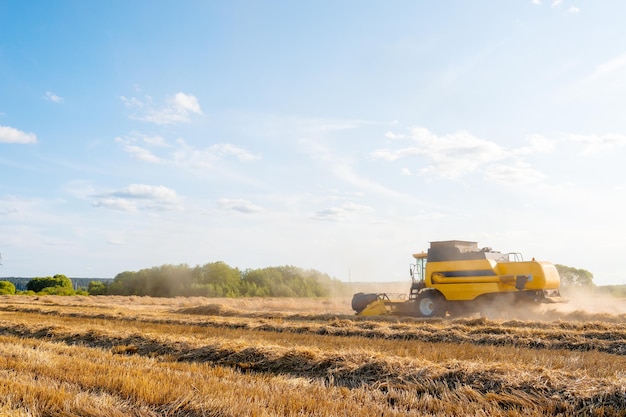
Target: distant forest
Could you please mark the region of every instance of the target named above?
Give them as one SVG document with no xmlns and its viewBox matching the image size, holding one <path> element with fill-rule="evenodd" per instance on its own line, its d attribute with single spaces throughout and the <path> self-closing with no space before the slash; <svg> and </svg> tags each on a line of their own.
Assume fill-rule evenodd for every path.
<svg viewBox="0 0 626 417">
<path fill-rule="evenodd" d="M 346 295 L 350 292 L 348 286 L 324 273 L 314 270 L 307 270 L 292 266 L 282 266 L 242 270 L 230 266 L 223 262 L 215 262 L 192 267 L 185 264 L 177 265 L 167 265 L 120 273 L 113 279 L 68 278 L 60 273 L 51 277 L 21 278 L 3 278 L 7 288 L 0 288 L 1 294 L 98 295 L 129 295 L 163 297 L 190 296 L 217 297 L 325 297 L 333 295 Z"/>
<path fill-rule="evenodd" d="M 164 265 L 134 272 L 129 271 L 120 273 L 110 282 L 97 281 L 89 284 L 88 292 L 93 295 L 132 295 L 162 297 L 187 296 L 222 297 L 325 297 L 344 292 L 345 288 L 342 282 L 316 270 L 306 270 L 292 266 L 269 267 L 260 269 L 247 269 L 242 271 L 223 262 L 214 262 L 199 266 L 191 267 L 185 264 L 179 265 Z"/>
</svg>

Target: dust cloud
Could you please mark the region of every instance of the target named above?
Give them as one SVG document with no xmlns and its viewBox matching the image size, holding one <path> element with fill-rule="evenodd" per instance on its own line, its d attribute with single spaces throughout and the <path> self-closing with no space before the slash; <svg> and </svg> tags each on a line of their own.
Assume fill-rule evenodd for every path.
<svg viewBox="0 0 626 417">
<path fill-rule="evenodd" d="M 626 314 L 626 299 L 613 297 L 609 295 L 595 292 L 593 289 L 571 288 L 561 291 L 562 295 L 569 302 L 552 305 L 554 310 L 565 313 L 569 313 L 577 311 L 581 311 L 592 314 L 611 314 L 622 315 Z"/>
<path fill-rule="evenodd" d="M 540 321 L 553 321 L 558 320 L 571 321 L 597 321 L 626 322 L 626 298 L 618 298 L 590 289 L 567 288 L 561 291 L 563 302 L 559 303 L 550 303 L 535 305 L 517 304 L 507 297 L 480 306 L 480 312 L 467 312 L 461 316 L 466 317 L 481 316 L 495 320 L 511 320 L 509 319 Z M 411 282 L 396 282 L 350 283 L 350 293 L 386 293 L 392 300 L 403 300 L 408 299 Z"/>
<path fill-rule="evenodd" d="M 626 299 L 616 298 L 606 294 L 599 294 L 590 289 L 569 289 L 562 293 L 563 303 L 547 303 L 536 306 L 522 305 L 514 305 L 503 300 L 483 307 L 481 315 L 491 319 L 513 319 L 526 320 L 549 321 L 561 320 L 566 321 L 591 321 L 626 322 Z"/>
</svg>

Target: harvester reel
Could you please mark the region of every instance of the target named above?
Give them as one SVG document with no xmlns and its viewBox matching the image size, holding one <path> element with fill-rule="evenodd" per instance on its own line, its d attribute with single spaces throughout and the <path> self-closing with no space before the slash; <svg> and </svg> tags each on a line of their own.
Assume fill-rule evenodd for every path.
<svg viewBox="0 0 626 417">
<path fill-rule="evenodd" d="M 445 301 L 441 295 L 438 292 L 430 290 L 422 291 L 418 296 L 416 301 L 418 314 L 423 317 L 439 317 L 444 316 L 446 311 L 445 306 Z"/>
</svg>

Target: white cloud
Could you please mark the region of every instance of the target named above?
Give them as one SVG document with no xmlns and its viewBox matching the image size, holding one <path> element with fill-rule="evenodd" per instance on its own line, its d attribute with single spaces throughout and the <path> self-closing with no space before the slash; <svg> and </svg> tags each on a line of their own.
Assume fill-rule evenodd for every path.
<svg viewBox="0 0 626 417">
<path fill-rule="evenodd" d="M 374 158 L 390 161 L 409 156 L 424 156 L 430 163 L 420 170 L 424 173 L 430 173 L 447 178 L 456 178 L 464 174 L 473 172 L 488 163 L 501 160 L 511 155 L 505 149 L 494 143 L 476 137 L 466 132 L 462 131 L 443 136 L 438 136 L 424 128 L 418 127 L 411 130 L 411 140 L 415 145 L 395 150 L 387 149 L 376 150 L 369 155 Z"/>
<path fill-rule="evenodd" d="M 606 152 L 626 146 L 626 135 L 622 134 L 611 133 L 603 135 L 577 135 L 573 134 L 568 136 L 566 140 L 582 145 L 581 153 L 585 155 L 594 154 L 602 152 Z"/>
<path fill-rule="evenodd" d="M 153 210 L 157 211 L 168 210 L 177 210 L 182 209 L 180 198 L 174 190 L 164 186 L 156 186 L 141 184 L 132 184 L 124 188 L 96 195 L 93 205 L 97 207 L 103 207 L 126 211 Z"/>
<path fill-rule="evenodd" d="M 532 0 L 532 3 L 536 5 L 541 5 L 541 0 Z"/>
<path fill-rule="evenodd" d="M 161 162 L 161 159 L 155 155 L 147 149 L 134 145 L 127 144 L 123 147 L 125 151 L 131 154 L 138 159 L 146 162 L 157 163 Z"/>
<path fill-rule="evenodd" d="M 552 3 L 551 7 L 556 7 L 560 6 L 560 5 L 562 2 L 562 0 L 553 0 Z"/>
<path fill-rule="evenodd" d="M 382 159 L 388 161 L 393 161 L 404 157 L 411 156 L 419 155 L 423 153 L 422 151 L 414 147 L 408 147 L 404 148 L 395 150 L 389 149 L 382 149 L 376 150 L 370 153 L 370 156 L 376 159 Z"/>
<path fill-rule="evenodd" d="M 124 96 L 120 96 L 120 98 L 126 107 L 130 109 L 137 108 L 143 108 L 144 106 L 143 102 L 134 97 L 128 98 Z M 146 98 L 150 101 L 152 100 L 148 97 Z"/>
<path fill-rule="evenodd" d="M 198 114 L 202 114 L 198 101 L 196 97 L 192 95 L 188 95 L 181 92 L 178 92 L 171 101 L 176 108 Z"/>
<path fill-rule="evenodd" d="M 318 220 L 335 221 L 344 221 L 358 215 L 371 213 L 375 210 L 371 207 L 357 204 L 349 202 L 344 204 L 339 207 L 332 207 L 316 212 L 314 218 Z"/>
<path fill-rule="evenodd" d="M 540 153 L 547 153 L 554 150 L 554 143 L 542 135 L 534 134 L 525 138 L 526 145 L 516 148 L 506 148 L 487 140 L 479 138 L 465 131 L 461 131 L 451 134 L 439 136 L 422 127 L 413 128 L 408 139 L 414 144 L 397 149 L 380 149 L 369 153 L 372 158 L 393 161 L 404 157 L 419 156 L 425 160 L 419 172 L 449 179 L 456 179 L 464 175 L 483 171 L 487 180 L 503 183 L 524 183 L 537 182 L 545 178 L 543 174 L 529 167 L 521 158 L 525 156 Z M 401 172 L 404 176 L 412 174 L 407 168 L 403 168 Z"/>
<path fill-rule="evenodd" d="M 170 165 L 186 168 L 210 168 L 219 161 L 232 156 L 241 162 L 248 162 L 260 159 L 260 155 L 254 153 L 230 143 L 217 143 L 203 149 L 199 149 L 186 143 L 183 139 L 177 139 L 175 145 L 168 144 L 166 140 L 159 136 L 149 136 L 134 132 L 124 137 L 116 137 L 115 141 L 122 144 L 122 149 L 136 158 L 146 162 Z M 164 149 L 167 154 L 160 156 L 156 152 L 163 153 Z"/>
<path fill-rule="evenodd" d="M 533 134 L 526 138 L 528 145 L 514 150 L 514 154 L 523 155 L 538 153 L 547 153 L 553 151 L 555 146 L 553 142 L 541 135 Z"/>
<path fill-rule="evenodd" d="M 122 144 L 122 149 L 136 158 L 143 161 L 153 163 L 160 163 L 161 159 L 144 146 L 137 145 L 137 143 L 149 146 L 166 147 L 167 145 L 164 139 L 158 136 L 154 137 L 150 137 L 134 131 L 131 135 L 124 137 L 116 137 L 114 141 Z"/>
<path fill-rule="evenodd" d="M 125 199 L 109 197 L 98 197 L 93 203 L 93 207 L 100 207 L 107 208 L 115 210 L 133 212 L 138 210 L 136 203 Z"/>
<path fill-rule="evenodd" d="M 405 139 L 407 135 L 403 134 L 399 134 L 394 132 L 389 131 L 384 134 L 384 136 L 387 138 L 393 140 Z"/>
<path fill-rule="evenodd" d="M 159 136 L 142 136 L 142 141 L 151 146 L 160 147 L 169 147 L 172 145 L 169 145 L 163 137 Z"/>
<path fill-rule="evenodd" d="M 113 193 L 121 197 L 141 199 L 153 199 L 163 201 L 174 201 L 178 199 L 176 192 L 173 190 L 163 186 L 154 186 L 142 184 L 131 184 L 129 186 Z"/>
<path fill-rule="evenodd" d="M 17 129 L 7 126 L 0 126 L 0 143 L 8 143 L 25 144 L 29 144 L 36 143 L 37 141 L 36 135 L 32 133 L 26 133 Z"/>
<path fill-rule="evenodd" d="M 187 94 L 180 92 L 167 99 L 165 104 L 155 108 L 152 103 L 151 96 L 146 96 L 143 101 L 133 97 L 128 98 L 122 95 L 120 98 L 128 109 L 139 111 L 141 113 L 131 115 L 131 118 L 161 125 L 189 122 L 193 114 L 201 115 L 202 113 L 198 100 L 194 95 Z"/>
<path fill-rule="evenodd" d="M 575 6 L 572 6 L 568 8 L 567 13 L 570 14 L 576 14 L 580 13 L 580 8 Z"/>
<path fill-rule="evenodd" d="M 217 201 L 218 207 L 223 210 L 232 211 L 249 214 L 250 213 L 255 213 L 263 211 L 263 208 L 250 202 L 250 201 L 242 199 L 236 199 L 222 198 Z"/>
<path fill-rule="evenodd" d="M 545 179 L 545 175 L 523 163 L 519 162 L 514 165 L 506 165 L 502 164 L 492 165 L 485 169 L 485 179 L 492 182 L 500 183 L 506 185 L 524 185 L 538 183 Z"/>
<path fill-rule="evenodd" d="M 251 161 L 260 159 L 260 157 L 244 149 L 228 143 L 219 143 L 210 146 L 207 150 L 207 152 L 220 157 L 225 156 L 235 156 L 238 160 L 243 162 L 247 161 Z"/>
<path fill-rule="evenodd" d="M 45 99 L 52 102 L 57 103 L 61 103 L 64 101 L 63 98 L 49 91 L 48 90 L 45 94 Z"/>
</svg>

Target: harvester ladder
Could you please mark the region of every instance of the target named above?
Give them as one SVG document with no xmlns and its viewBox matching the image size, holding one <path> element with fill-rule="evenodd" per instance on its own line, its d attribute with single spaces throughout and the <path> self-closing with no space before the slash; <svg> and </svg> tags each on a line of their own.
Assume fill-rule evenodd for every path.
<svg viewBox="0 0 626 417">
<path fill-rule="evenodd" d="M 411 286 L 409 297 L 409 300 L 413 300 L 413 301 L 417 299 L 420 288 L 417 284 L 417 282 L 413 282 Z"/>
</svg>

